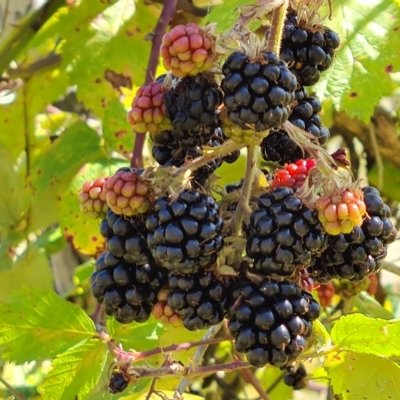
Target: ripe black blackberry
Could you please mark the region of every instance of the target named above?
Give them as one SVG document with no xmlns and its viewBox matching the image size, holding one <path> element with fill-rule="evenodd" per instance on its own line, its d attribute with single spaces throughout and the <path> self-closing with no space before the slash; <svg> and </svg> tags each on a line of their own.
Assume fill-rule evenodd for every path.
<svg viewBox="0 0 400 400">
<path fill-rule="evenodd" d="M 221 86 L 225 96 L 224 103 L 228 113 L 228 118 L 234 123 L 243 128 L 253 126 L 257 132 L 282 125 L 288 118 L 290 112 L 289 105 L 295 99 L 296 79 L 284 62 L 279 60 L 275 53 L 267 51 L 259 56 L 257 61 L 252 61 L 245 53 L 236 52 L 230 55 L 222 67 L 222 71 L 225 77 L 222 82 Z"/>
<path fill-rule="evenodd" d="M 103 236 L 107 238 L 106 243 L 107 250 L 114 256 L 123 259 L 129 263 L 134 263 L 140 265 L 153 262 L 152 254 L 146 242 L 147 230 L 145 226 L 145 217 L 141 215 L 129 218 L 122 216 L 116 215 L 113 211 L 109 210 L 106 215 L 100 226 L 100 231 Z"/>
<path fill-rule="evenodd" d="M 124 391 L 127 387 L 129 383 L 129 382 L 122 373 L 118 372 L 113 372 L 109 384 L 109 392 L 113 394 L 119 393 Z"/>
<path fill-rule="evenodd" d="M 266 161 L 270 161 L 278 163 L 282 165 L 293 163 L 307 156 L 301 149 L 289 136 L 285 131 L 281 130 L 274 131 L 273 129 L 268 136 L 264 138 L 260 146 L 261 148 L 261 154 L 262 158 Z"/>
<path fill-rule="evenodd" d="M 170 293 L 167 301 L 172 310 L 179 314 L 182 318 L 183 325 L 189 330 L 205 329 L 220 322 L 224 318 L 230 294 L 230 285 L 232 281 L 230 278 L 219 279 L 211 272 L 201 272 L 196 274 L 192 274 L 180 275 L 172 273 L 169 278 Z"/>
<path fill-rule="evenodd" d="M 263 195 L 259 198 L 257 208 L 250 216 L 250 223 L 247 229 L 247 255 L 254 259 L 254 268 L 257 273 L 267 275 L 274 273 L 283 276 L 291 276 L 297 267 L 305 267 L 310 264 L 312 256 L 322 251 L 325 244 L 325 236 L 321 225 L 318 220 L 317 214 L 305 206 L 297 196 L 292 188 L 278 187 Z"/>
<path fill-rule="evenodd" d="M 183 190 L 174 201 L 167 197 L 160 198 L 156 201 L 153 213 L 147 218 L 146 225 L 149 232 L 147 240 L 155 259 L 170 270 L 182 273 L 195 273 L 215 263 L 218 251 L 223 247 L 223 240 L 221 234 L 223 226 L 223 222 L 219 215 L 218 205 L 211 197 L 194 190 Z"/>
<path fill-rule="evenodd" d="M 167 282 L 168 278 L 168 273 L 166 269 L 155 264 L 150 264 L 138 265 L 134 263 L 129 263 L 120 258 L 115 256 L 108 251 L 106 251 L 99 256 L 95 264 L 95 270 L 90 278 L 92 293 L 99 303 L 103 305 L 107 315 L 114 316 L 117 321 L 121 323 L 129 323 L 133 321 L 142 322 L 146 321 L 150 316 L 152 307 L 157 301 L 157 294 Z"/>
<path fill-rule="evenodd" d="M 306 369 L 302 363 L 295 363 L 285 368 L 285 374 L 283 380 L 286 385 L 291 387 L 295 390 L 300 390 L 305 388 L 307 384 L 306 380 L 307 374 Z"/>
<path fill-rule="evenodd" d="M 328 140 L 330 136 L 329 129 L 323 125 L 321 117 L 318 115 L 322 109 L 322 104 L 316 97 L 306 97 L 297 101 L 296 105 L 293 106 L 289 121 L 294 125 L 304 130 L 314 136 L 317 140 L 319 145 L 324 145 Z"/>
<path fill-rule="evenodd" d="M 181 147 L 193 147 L 206 144 L 213 135 L 218 125 L 218 117 L 219 113 L 218 108 L 222 103 L 222 94 L 219 87 L 210 74 L 199 74 L 195 76 L 187 76 L 179 80 L 176 86 L 167 92 L 164 99 L 167 116 L 171 121 L 173 128 L 171 132 L 172 137 L 178 142 Z"/>
<path fill-rule="evenodd" d="M 316 97 L 309 97 L 305 89 L 300 91 L 296 91 L 297 101 L 292 107 L 289 121 L 294 125 L 304 130 L 314 136 L 319 145 L 325 145 L 330 136 L 329 129 L 323 125 L 321 117 L 318 115 L 322 109 L 322 104 Z M 264 160 L 269 161 L 276 162 L 283 165 L 287 163 L 293 163 L 301 159 L 306 159 L 310 157 L 309 153 L 303 151 L 289 136 L 284 130 L 273 131 L 261 142 L 261 154 Z"/>
<path fill-rule="evenodd" d="M 317 26 L 309 27 L 299 24 L 296 16 L 292 14 L 286 20 L 283 32 L 280 57 L 283 60 L 288 63 L 291 72 L 294 73 L 300 85 L 305 86 L 315 85 L 320 80 L 320 73 L 326 70 L 331 66 L 335 53 L 339 47 L 340 41 L 338 35 L 332 30 L 325 26 Z"/>
<path fill-rule="evenodd" d="M 306 339 L 312 334 L 312 321 L 318 318 L 320 311 L 319 305 L 309 293 L 302 291 L 300 287 L 288 281 L 278 282 L 269 278 L 257 284 L 244 279 L 234 285 L 232 292 L 232 304 L 228 311 L 228 318 L 229 322 L 228 329 L 235 339 L 235 347 L 237 351 L 245 353 L 249 362 L 256 367 L 262 367 L 269 364 L 281 367 L 293 361 L 306 349 Z"/>
<path fill-rule="evenodd" d="M 388 205 L 384 203 L 378 190 L 372 187 L 367 187 L 362 189 L 364 194 L 364 200 L 366 207 L 366 215 L 361 226 L 357 226 L 350 234 L 342 234 L 335 236 L 327 235 L 329 245 L 326 250 L 322 253 L 320 258 L 315 260 L 309 271 L 316 282 L 323 283 L 335 278 L 344 278 L 353 281 L 361 281 L 366 276 L 378 271 L 380 268 L 382 259 L 387 255 L 387 245 L 393 242 L 397 236 L 397 231 L 390 219 L 391 211 Z"/>
</svg>

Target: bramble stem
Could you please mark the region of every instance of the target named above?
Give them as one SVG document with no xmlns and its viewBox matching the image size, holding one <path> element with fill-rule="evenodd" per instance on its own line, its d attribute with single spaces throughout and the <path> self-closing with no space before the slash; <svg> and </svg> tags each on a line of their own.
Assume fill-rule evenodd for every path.
<svg viewBox="0 0 400 400">
<path fill-rule="evenodd" d="M 289 4 L 289 0 L 285 0 L 283 4 L 277 7 L 274 11 L 271 23 L 271 29 L 267 49 L 274 52 L 279 55 L 280 51 L 282 35 L 284 24 L 286 18 L 287 10 Z"/>
<path fill-rule="evenodd" d="M 192 342 L 188 342 L 177 345 L 175 344 L 165 347 L 160 347 L 150 350 L 142 352 L 128 352 L 115 347 L 110 341 L 109 343 L 110 351 L 119 359 L 121 358 L 130 359 L 132 363 L 142 360 L 155 355 L 162 354 L 169 352 L 179 351 L 184 350 L 188 350 L 194 347 L 216 344 L 225 341 L 230 341 L 233 339 L 229 336 L 223 336 L 225 337 L 210 338 L 203 340 Z"/>
<path fill-rule="evenodd" d="M 238 204 L 233 217 L 234 225 L 234 235 L 237 236 L 239 235 L 244 217 L 250 213 L 251 211 L 249 204 L 253 182 L 255 178 L 257 169 L 257 164 L 259 152 L 258 146 L 247 146 L 247 153 L 246 170 L 241 194 L 238 200 Z"/>
<path fill-rule="evenodd" d="M 202 363 L 205 353 L 209 347 L 209 343 L 205 343 L 198 347 L 195 354 L 193 362 L 193 368 L 198 367 Z M 189 385 L 190 381 L 189 377 L 184 377 L 179 384 L 177 389 L 174 394 L 174 399 L 180 399 L 182 396 L 186 388 Z M 216 325 L 211 327 L 202 338 L 204 342 L 205 341 L 212 339 L 216 336 L 222 327 L 223 321 Z"/>
<path fill-rule="evenodd" d="M 211 161 L 219 157 L 222 157 L 236 150 L 239 150 L 244 145 L 236 144 L 232 140 L 228 140 L 221 145 L 217 147 L 210 151 L 206 151 L 204 155 L 196 159 L 177 169 L 172 173 L 172 177 L 176 177 L 182 175 L 189 170 L 194 171 Z"/>
<path fill-rule="evenodd" d="M 155 73 L 157 67 L 162 38 L 165 33 L 169 23 L 176 10 L 177 0 L 165 0 L 163 8 L 155 28 L 152 35 L 152 43 L 147 71 L 146 72 L 145 85 L 151 83 L 155 77 Z M 135 140 L 131 162 L 131 167 L 135 168 L 139 168 L 143 167 L 143 149 L 146 136 L 147 135 L 135 132 Z"/>
<path fill-rule="evenodd" d="M 15 398 L 15 399 L 20 400 L 26 400 L 24 396 L 15 389 L 6 381 L 1 377 L 0 376 L 0 381 L 12 394 Z"/>
</svg>

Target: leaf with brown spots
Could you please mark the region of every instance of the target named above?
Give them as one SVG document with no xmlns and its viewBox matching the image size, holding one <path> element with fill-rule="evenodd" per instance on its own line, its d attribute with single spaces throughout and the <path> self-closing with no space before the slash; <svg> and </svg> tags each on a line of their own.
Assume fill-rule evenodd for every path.
<svg viewBox="0 0 400 400">
<path fill-rule="evenodd" d="M 322 75 L 326 78 L 317 85 L 317 92 L 331 98 L 335 107 L 338 111 L 343 110 L 351 117 L 356 117 L 365 122 L 369 121 L 374 109 L 384 96 L 391 95 L 393 88 L 390 72 L 400 72 L 400 32 L 397 28 L 400 24 L 400 5 L 390 0 L 367 2 L 360 0 L 336 0 L 334 6 L 333 20 L 324 22 L 338 33 L 341 41 L 341 45 L 330 69 Z"/>
</svg>

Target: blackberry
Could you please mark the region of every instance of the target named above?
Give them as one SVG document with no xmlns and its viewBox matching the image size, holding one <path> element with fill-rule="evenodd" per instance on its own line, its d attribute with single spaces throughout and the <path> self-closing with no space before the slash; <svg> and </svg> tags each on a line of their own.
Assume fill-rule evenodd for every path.
<svg viewBox="0 0 400 400">
<path fill-rule="evenodd" d="M 142 322 L 146 321 L 150 316 L 152 307 L 157 301 L 157 294 L 167 282 L 168 277 L 167 270 L 155 264 L 150 264 L 138 265 L 133 263 L 129 263 L 120 258 L 116 257 L 107 251 L 100 255 L 95 264 L 95 270 L 90 278 L 92 293 L 99 303 L 103 304 L 106 314 L 115 317 L 118 322 L 123 323 L 129 323 L 133 321 Z"/>
<path fill-rule="evenodd" d="M 322 104 L 316 97 L 306 97 L 298 101 L 292 109 L 289 120 L 292 124 L 304 130 L 314 136 L 317 140 L 319 145 L 324 145 L 328 140 L 330 136 L 329 129 L 323 125 L 321 117 L 318 115 L 322 109 Z"/>
<path fill-rule="evenodd" d="M 266 51 L 259 56 L 257 61 L 252 61 L 244 53 L 236 52 L 231 54 L 223 65 L 222 70 L 225 77 L 222 82 L 221 86 L 225 96 L 224 103 L 228 113 L 228 118 L 234 123 L 249 130 L 249 126 L 254 126 L 256 131 L 262 131 L 282 125 L 288 118 L 290 112 L 289 105 L 295 99 L 296 79 L 283 62 L 272 51 Z"/>
<path fill-rule="evenodd" d="M 135 263 L 139 265 L 150 263 L 153 261 L 146 239 L 147 235 L 147 230 L 145 224 L 146 221 L 145 216 L 141 215 L 135 217 L 127 218 L 120 216 L 109 210 L 101 225 L 101 233 L 107 238 L 106 245 L 107 250 L 115 257 L 123 259 L 129 263 Z"/>
<path fill-rule="evenodd" d="M 296 364 L 295 364 L 285 368 L 285 372 L 283 380 L 286 385 L 291 387 L 295 390 L 300 390 L 305 388 L 307 384 L 306 380 L 307 374 L 304 364 L 300 363 Z"/>
<path fill-rule="evenodd" d="M 318 220 L 317 214 L 305 206 L 300 199 L 296 197 L 292 188 L 284 187 L 278 187 L 263 195 L 259 198 L 257 208 L 250 216 L 250 223 L 246 233 L 247 237 L 247 255 L 254 259 L 254 268 L 259 274 L 268 275 L 273 273 L 283 276 L 291 276 L 297 267 L 309 265 L 313 255 L 322 250 L 325 243 L 325 236 Z"/>
<path fill-rule="evenodd" d="M 219 215 L 218 205 L 211 197 L 193 190 L 183 190 L 174 201 L 166 197 L 160 198 L 156 201 L 154 211 L 147 219 L 146 226 L 149 232 L 147 240 L 155 259 L 170 270 L 183 273 L 195 273 L 215 263 L 217 259 L 217 253 L 223 246 L 223 240 L 221 234 L 223 226 L 223 222 Z"/>
<path fill-rule="evenodd" d="M 127 387 L 129 383 L 129 382 L 122 373 L 118 372 L 113 372 L 112 376 L 109 383 L 109 392 L 113 394 L 119 393 L 124 391 Z"/>
<path fill-rule="evenodd" d="M 235 346 L 237 351 L 245 353 L 249 362 L 256 367 L 263 367 L 266 363 L 281 367 L 294 360 L 305 350 L 306 340 L 312 333 L 312 321 L 318 318 L 321 309 L 318 304 L 309 293 L 302 291 L 300 287 L 288 281 L 279 282 L 269 278 L 258 284 L 245 280 L 240 281 L 233 285 L 232 296 L 232 304 L 228 311 L 229 324 L 228 329 L 235 339 Z"/>
<path fill-rule="evenodd" d="M 327 248 L 321 255 L 321 257 L 314 260 L 314 264 L 309 269 L 310 273 L 315 281 L 321 283 L 325 283 L 334 278 L 344 278 L 353 281 L 361 281 L 366 276 L 378 271 L 381 265 L 381 260 L 387 255 L 387 245 L 393 242 L 397 236 L 397 231 L 390 219 L 391 212 L 389 206 L 383 202 L 379 192 L 375 188 L 367 187 L 362 189 L 364 195 L 363 200 L 366 207 L 366 217 L 364 218 L 361 226 L 357 226 L 348 234 L 340 234 L 335 236 L 327 235 L 329 244 Z"/>
<path fill-rule="evenodd" d="M 218 108 L 222 102 L 222 94 L 217 84 L 207 74 L 199 74 L 195 76 L 188 76 L 181 79 L 175 87 L 166 93 L 165 98 L 166 112 L 173 126 L 171 133 L 172 137 L 178 142 L 181 147 L 188 148 L 206 144 L 212 137 L 218 125 Z"/>
<path fill-rule="evenodd" d="M 171 274 L 169 280 L 170 293 L 167 300 L 169 307 L 180 315 L 184 326 L 189 330 L 205 329 L 220 322 L 224 318 L 230 294 L 231 278 L 221 279 L 217 279 L 212 272 L 203 272 L 203 273 L 183 275 Z"/>
<path fill-rule="evenodd" d="M 310 28 L 299 24 L 295 15 L 292 15 L 287 18 L 283 32 L 280 57 L 289 64 L 290 70 L 296 77 L 300 85 L 305 86 L 315 85 L 320 80 L 320 73 L 326 70 L 331 66 L 335 53 L 339 46 L 340 42 L 338 35 L 332 30 L 325 26 L 319 26 Z"/>
<path fill-rule="evenodd" d="M 261 149 L 261 154 L 262 158 L 266 161 L 270 161 L 278 163 L 282 165 L 298 162 L 301 158 L 306 158 L 307 154 L 304 154 L 302 150 L 289 136 L 285 131 L 281 130 L 272 130 L 268 136 L 264 138 L 260 145 Z"/>
</svg>

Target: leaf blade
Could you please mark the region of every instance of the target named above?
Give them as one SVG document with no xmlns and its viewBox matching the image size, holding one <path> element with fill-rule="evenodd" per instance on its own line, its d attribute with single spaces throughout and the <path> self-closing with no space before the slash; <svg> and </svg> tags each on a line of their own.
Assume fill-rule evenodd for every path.
<svg viewBox="0 0 400 400">
<path fill-rule="evenodd" d="M 42 360 L 48 358 L 52 358 L 71 347 L 88 340 L 95 334 L 95 327 L 93 322 L 82 309 L 66 301 L 51 291 L 29 287 L 25 287 L 13 293 L 11 303 L 0 303 L 0 347 L 2 358 L 19 363 L 34 360 Z"/>
</svg>

